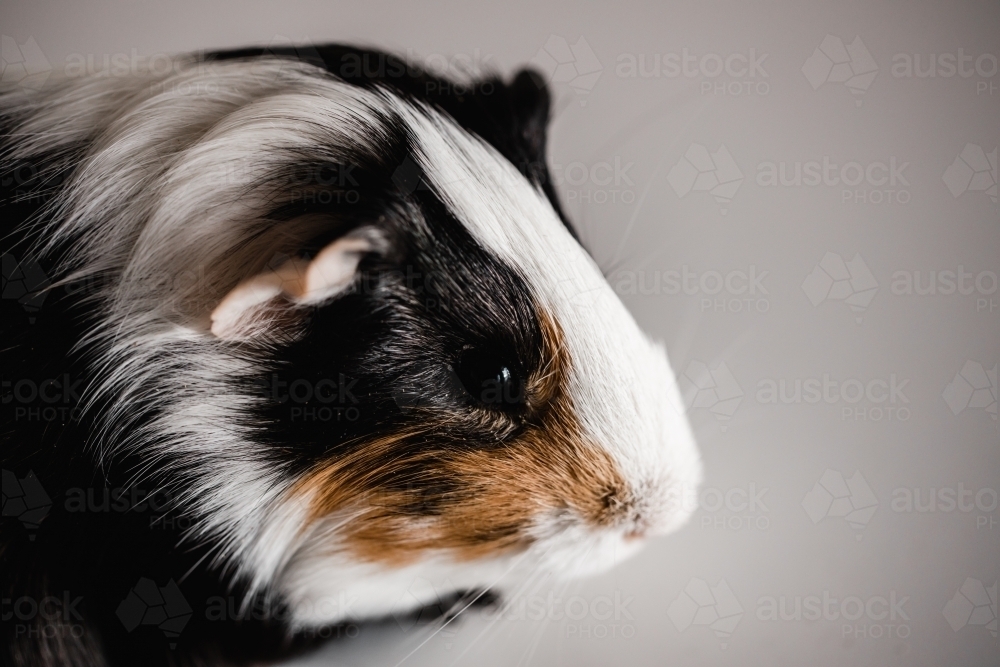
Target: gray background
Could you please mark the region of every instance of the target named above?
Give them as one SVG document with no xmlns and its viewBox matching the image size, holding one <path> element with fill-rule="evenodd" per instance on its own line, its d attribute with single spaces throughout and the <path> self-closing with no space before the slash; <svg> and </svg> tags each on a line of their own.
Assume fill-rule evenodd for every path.
<svg viewBox="0 0 1000 667">
<path fill-rule="evenodd" d="M 298 661 L 296 665 L 607 665 L 715 664 L 720 665 L 997 665 L 996 583 L 1000 569 L 1000 519 L 996 499 L 1000 468 L 995 369 L 1000 353 L 1000 216 L 996 201 L 996 149 L 1000 135 L 1000 3 L 984 2 L 707 2 L 576 4 L 501 3 L 472 10 L 461 3 L 303 2 L 40 3 L 4 0 L 0 25 L 6 43 L 32 55 L 31 38 L 46 62 L 25 55 L 42 72 L 124 53 L 137 58 L 208 48 L 337 40 L 398 51 L 435 68 L 458 64 L 508 73 L 532 59 L 550 76 L 557 100 L 549 157 L 564 201 L 586 242 L 644 328 L 666 341 L 676 370 L 690 391 L 692 419 L 707 467 L 701 506 L 688 526 L 605 575 L 567 585 L 542 582 L 516 594 L 510 609 L 469 615 L 443 628 L 388 622 Z M 919 285 L 962 266 L 972 293 L 906 294 L 905 281 L 919 276 Z M 837 599 L 819 620 L 768 620 L 769 603 L 783 599 L 789 617 L 797 599 Z M 818 402 L 793 397 L 794 382 L 827 377 L 839 387 Z M 793 182 L 795 163 L 838 164 L 824 184 Z M 663 55 L 686 52 L 696 60 L 674 77 Z M 952 77 L 943 55 L 960 51 L 973 59 Z M 908 75 L 903 66 L 917 57 L 923 72 L 936 57 L 936 77 Z M 769 170 L 784 163 L 787 185 L 768 185 Z M 882 183 L 880 166 L 896 160 L 896 182 Z M 688 271 L 688 294 L 664 278 Z M 752 49 L 761 64 L 751 72 L 737 68 Z M 785 381 L 785 396 L 768 403 L 767 388 Z M 751 269 L 758 278 L 753 294 L 739 290 Z M 882 600 L 893 597 L 898 611 L 883 618 Z M 848 186 L 858 169 L 872 166 L 869 178 Z M 922 510 L 906 511 L 906 495 L 918 495 Z M 628 76 L 631 58 L 651 76 Z M 713 177 L 730 185 L 713 193 Z M 970 490 L 958 507 L 947 500 Z M 881 393 L 894 379 L 897 394 Z"/>
</svg>

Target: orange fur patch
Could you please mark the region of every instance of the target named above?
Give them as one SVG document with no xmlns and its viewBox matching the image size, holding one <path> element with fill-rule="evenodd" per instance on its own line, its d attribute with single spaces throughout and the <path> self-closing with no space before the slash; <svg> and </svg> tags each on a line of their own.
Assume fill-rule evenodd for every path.
<svg viewBox="0 0 1000 667">
<path fill-rule="evenodd" d="M 562 513 L 595 527 L 615 525 L 627 512 L 629 488 L 609 455 L 584 438 L 566 388 L 570 360 L 557 324 L 545 315 L 541 317 L 543 340 L 542 368 L 527 379 L 528 421 L 517 435 L 493 447 L 463 447 L 442 441 L 435 447 L 435 432 L 442 428 L 431 419 L 420 429 L 377 438 L 354 449 L 350 454 L 324 463 L 301 480 L 293 492 L 312 497 L 311 521 L 341 513 L 351 518 L 340 530 L 337 548 L 346 548 L 355 558 L 398 566 L 416 559 L 429 550 L 445 550 L 461 560 L 473 559 L 526 548 L 532 540 L 528 530 L 539 515 L 547 512 Z"/>
</svg>

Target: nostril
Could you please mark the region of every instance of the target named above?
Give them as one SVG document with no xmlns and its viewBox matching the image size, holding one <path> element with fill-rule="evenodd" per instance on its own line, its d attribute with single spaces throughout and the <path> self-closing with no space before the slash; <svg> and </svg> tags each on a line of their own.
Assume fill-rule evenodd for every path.
<svg viewBox="0 0 1000 667">
<path fill-rule="evenodd" d="M 622 503 L 620 497 L 619 490 L 615 487 L 606 487 L 603 492 L 600 499 L 602 507 L 605 511 L 613 513 L 620 507 Z"/>
</svg>

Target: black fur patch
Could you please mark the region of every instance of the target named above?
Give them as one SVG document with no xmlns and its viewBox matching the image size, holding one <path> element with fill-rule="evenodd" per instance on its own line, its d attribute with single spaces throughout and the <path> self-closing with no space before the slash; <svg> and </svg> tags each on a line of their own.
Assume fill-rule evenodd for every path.
<svg viewBox="0 0 1000 667">
<path fill-rule="evenodd" d="M 337 44 L 302 47 L 248 48 L 208 53 L 207 60 L 219 60 L 268 56 L 301 60 L 323 68 L 347 82 L 363 87 L 385 86 L 404 96 L 431 104 L 452 117 L 463 128 L 490 143 L 530 180 L 541 188 L 568 229 L 576 238 L 576 232 L 563 212 L 548 168 L 546 156 L 547 132 L 551 109 L 550 92 L 541 75 L 530 69 L 520 70 L 508 84 L 497 75 L 488 76 L 463 85 L 435 75 L 395 54 Z"/>
<path fill-rule="evenodd" d="M 496 407 L 465 389 L 455 370 L 464 352 L 473 349 L 510 367 L 510 371 L 523 380 L 542 364 L 542 337 L 532 292 L 518 273 L 481 246 L 428 187 L 400 185 L 391 159 L 378 170 L 370 163 L 358 172 L 359 205 L 324 209 L 341 227 L 375 222 L 389 239 L 390 252 L 363 260 L 353 287 L 333 302 L 312 310 L 306 336 L 279 351 L 262 377 L 249 379 L 253 392 L 264 398 L 258 418 L 269 426 L 262 437 L 273 452 L 285 453 L 284 460 L 298 472 L 324 458 L 347 450 L 361 440 L 419 427 L 429 415 L 446 416 L 453 429 L 434 432 L 434 443 L 468 447 L 497 445 L 497 423 L 507 424 L 501 435 L 515 433 L 522 416 L 504 406 Z M 414 165 L 405 142 L 385 150 L 402 164 Z"/>
</svg>

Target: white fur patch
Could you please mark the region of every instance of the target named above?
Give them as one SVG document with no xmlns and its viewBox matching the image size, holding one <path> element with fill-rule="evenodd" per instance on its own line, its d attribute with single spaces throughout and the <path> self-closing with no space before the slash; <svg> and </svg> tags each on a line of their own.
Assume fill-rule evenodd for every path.
<svg viewBox="0 0 1000 667">
<path fill-rule="evenodd" d="M 570 370 L 570 394 L 578 418 L 589 435 L 611 454 L 644 505 L 640 510 L 650 534 L 665 534 L 684 522 L 692 509 L 680 500 L 700 483 L 700 460 L 664 348 L 647 339 L 590 257 L 571 236 L 545 197 L 492 147 L 462 131 L 452 121 L 427 109 L 419 111 L 397 102 L 397 111 L 416 129 L 418 157 L 435 190 L 480 243 L 520 271 L 542 303 L 559 321 L 573 365 Z"/>
</svg>

